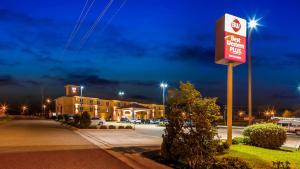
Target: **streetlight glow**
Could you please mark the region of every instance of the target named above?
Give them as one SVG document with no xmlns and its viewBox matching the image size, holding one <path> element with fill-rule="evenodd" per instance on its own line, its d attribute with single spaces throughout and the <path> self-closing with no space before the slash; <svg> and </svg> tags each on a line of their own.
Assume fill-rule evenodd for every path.
<svg viewBox="0 0 300 169">
<path fill-rule="evenodd" d="M 252 18 L 249 22 L 249 26 L 251 29 L 256 28 L 257 24 L 258 26 L 257 20 L 253 19 Z"/>
<path fill-rule="evenodd" d="M 160 84 L 161 89 L 162 88 L 167 88 L 168 86 L 168 84 L 163 82 Z"/>
<path fill-rule="evenodd" d="M 125 94 L 125 92 L 123 91 L 119 91 L 118 95 L 120 96 L 124 96 Z"/>
</svg>

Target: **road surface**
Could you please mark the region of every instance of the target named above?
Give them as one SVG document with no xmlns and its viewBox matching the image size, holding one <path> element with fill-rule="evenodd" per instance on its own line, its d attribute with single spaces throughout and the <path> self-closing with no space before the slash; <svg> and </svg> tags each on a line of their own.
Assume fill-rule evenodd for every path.
<svg viewBox="0 0 300 169">
<path fill-rule="evenodd" d="M 129 169 L 129 166 L 112 156 L 105 151 L 97 147 L 71 130 L 65 128 L 60 124 L 56 122 L 48 120 L 15 120 L 0 126 L 0 169 L 79 169 Z"/>
</svg>

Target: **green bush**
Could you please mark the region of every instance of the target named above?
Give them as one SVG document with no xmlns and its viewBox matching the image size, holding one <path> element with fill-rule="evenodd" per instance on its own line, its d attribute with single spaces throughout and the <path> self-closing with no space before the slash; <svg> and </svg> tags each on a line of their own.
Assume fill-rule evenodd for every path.
<svg viewBox="0 0 300 169">
<path fill-rule="evenodd" d="M 232 144 L 241 144 L 250 145 L 251 143 L 251 141 L 249 137 L 247 136 L 244 136 L 240 137 L 234 137 L 232 141 Z"/>
<path fill-rule="evenodd" d="M 58 115 L 57 119 L 59 120 L 57 121 L 62 121 L 64 119 L 63 115 L 59 114 L 61 115 Z"/>
<path fill-rule="evenodd" d="M 74 117 L 73 125 L 76 126 L 78 126 L 80 122 L 81 116 L 79 114 L 75 114 Z"/>
<path fill-rule="evenodd" d="M 89 126 L 89 129 L 98 129 L 98 126 L 96 125 L 91 125 L 93 126 Z"/>
<path fill-rule="evenodd" d="M 229 150 L 230 146 L 227 142 L 228 141 L 219 141 L 221 142 L 217 145 L 216 150 L 218 153 L 221 153 L 227 150 Z"/>
<path fill-rule="evenodd" d="M 248 127 L 244 129 L 243 134 L 244 136 L 248 136 L 250 138 L 251 142 L 252 145 L 265 148 L 278 148 L 282 146 L 286 140 L 287 138 L 286 132 L 284 128 L 278 125 L 271 123 L 263 123 L 259 124 L 256 124 L 249 126 Z"/>
<path fill-rule="evenodd" d="M 64 114 L 63 117 L 65 122 L 66 122 L 70 119 L 69 118 L 68 114 Z"/>
<path fill-rule="evenodd" d="M 116 129 L 116 126 L 114 125 L 109 125 L 108 128 L 111 129 Z"/>
<path fill-rule="evenodd" d="M 85 111 L 85 112 L 82 113 L 80 120 L 80 128 L 89 128 L 89 127 L 91 124 L 91 118 L 89 113 Z"/>
<path fill-rule="evenodd" d="M 241 159 L 236 157 L 225 157 L 223 158 L 222 159 L 222 160 L 216 162 L 212 168 L 215 169 L 251 169 L 251 168 L 248 163 Z"/>
<path fill-rule="evenodd" d="M 273 169 L 291 169 L 290 164 L 290 162 L 288 161 L 284 162 L 280 161 L 274 161 L 272 162 L 273 164 Z"/>
<path fill-rule="evenodd" d="M 107 129 L 109 128 L 105 125 L 101 125 L 100 128 L 101 129 Z"/>
<path fill-rule="evenodd" d="M 132 129 L 134 128 L 130 125 L 128 125 L 124 128 L 127 129 Z"/>
<path fill-rule="evenodd" d="M 118 126 L 118 129 L 125 129 L 125 127 L 123 126 Z"/>
</svg>

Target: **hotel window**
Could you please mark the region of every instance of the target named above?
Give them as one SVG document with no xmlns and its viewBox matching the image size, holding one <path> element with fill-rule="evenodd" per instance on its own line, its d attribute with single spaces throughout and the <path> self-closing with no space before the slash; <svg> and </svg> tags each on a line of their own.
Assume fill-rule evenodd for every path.
<svg viewBox="0 0 300 169">
<path fill-rule="evenodd" d="M 89 104 L 93 104 L 93 100 L 88 101 L 91 103 Z"/>
<path fill-rule="evenodd" d="M 100 101 L 98 100 L 97 100 L 97 105 L 101 106 L 100 105 Z"/>
<path fill-rule="evenodd" d="M 109 102 L 106 102 L 106 106 L 109 106 Z"/>
<path fill-rule="evenodd" d="M 109 109 L 107 107 L 106 110 L 107 114 L 109 111 Z"/>
<path fill-rule="evenodd" d="M 83 111 L 83 107 L 80 107 L 80 111 Z"/>
<path fill-rule="evenodd" d="M 93 110 L 93 107 L 90 107 L 90 112 L 94 111 Z"/>
<path fill-rule="evenodd" d="M 80 99 L 80 103 L 83 103 L 83 99 L 81 97 Z"/>
<path fill-rule="evenodd" d="M 118 107 L 122 106 L 121 105 L 121 103 L 118 103 Z"/>
</svg>

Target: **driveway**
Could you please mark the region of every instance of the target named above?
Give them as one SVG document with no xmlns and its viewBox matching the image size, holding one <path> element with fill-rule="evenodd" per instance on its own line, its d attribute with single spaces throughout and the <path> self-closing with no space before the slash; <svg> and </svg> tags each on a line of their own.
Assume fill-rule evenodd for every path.
<svg viewBox="0 0 300 169">
<path fill-rule="evenodd" d="M 49 120 L 15 120 L 0 126 L 0 169 L 64 169 L 68 168 L 77 169 L 108 169 L 106 168 L 118 169 L 122 168 L 126 169 L 131 168 L 118 159 L 110 155 L 110 154 L 94 145 L 71 130 L 65 128 L 59 123 Z"/>
</svg>

